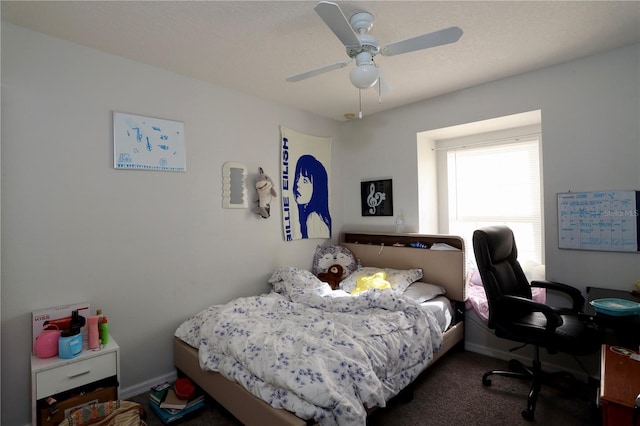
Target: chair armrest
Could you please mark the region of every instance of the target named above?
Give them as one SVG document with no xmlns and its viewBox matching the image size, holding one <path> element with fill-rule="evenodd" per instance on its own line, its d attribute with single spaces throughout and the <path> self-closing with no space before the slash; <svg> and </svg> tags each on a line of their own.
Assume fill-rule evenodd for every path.
<svg viewBox="0 0 640 426">
<path fill-rule="evenodd" d="M 585 303 L 585 299 L 582 294 L 581 291 L 576 288 L 566 284 L 562 283 L 544 280 L 536 280 L 531 282 L 531 286 L 534 287 L 544 288 L 552 290 L 559 291 L 568 295 L 572 298 L 572 309 L 575 311 L 581 311 Z"/>
<path fill-rule="evenodd" d="M 553 307 L 540 303 L 524 297 L 509 295 L 504 295 L 499 298 L 499 303 L 503 305 L 499 310 L 511 308 L 522 311 L 531 312 L 539 312 L 545 315 L 547 322 L 545 330 L 546 332 L 553 333 L 557 327 L 563 324 L 562 318 Z"/>
</svg>

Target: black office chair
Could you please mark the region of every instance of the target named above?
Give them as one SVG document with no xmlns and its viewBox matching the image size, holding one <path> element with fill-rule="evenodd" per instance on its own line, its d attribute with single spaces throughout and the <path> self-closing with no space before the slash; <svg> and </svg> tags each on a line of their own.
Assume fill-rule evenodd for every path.
<svg viewBox="0 0 640 426">
<path fill-rule="evenodd" d="M 489 309 L 488 327 L 494 330 L 496 336 L 525 344 L 533 344 L 534 352 L 532 368 L 528 368 L 513 360 L 509 362 L 511 371 L 496 370 L 485 373 L 482 379 L 483 385 L 488 386 L 492 383 L 488 376 L 494 375 L 532 379 L 526 410 L 521 413 L 526 420 L 533 420 L 537 397 L 543 380 L 549 376 L 541 371 L 539 348 L 546 348 L 550 354 L 560 352 L 572 355 L 586 355 L 594 353 L 600 349 L 602 338 L 600 331 L 581 321 L 576 314 L 586 301 L 579 290 L 565 284 L 547 281 L 533 281 L 530 285 L 517 259 L 517 249 L 512 230 L 505 226 L 493 226 L 476 230 L 473 235 L 473 246 L 477 265 L 487 297 Z M 570 296 L 572 300 L 572 308 L 555 308 L 532 300 L 531 286 L 545 288 L 562 292 Z"/>
</svg>

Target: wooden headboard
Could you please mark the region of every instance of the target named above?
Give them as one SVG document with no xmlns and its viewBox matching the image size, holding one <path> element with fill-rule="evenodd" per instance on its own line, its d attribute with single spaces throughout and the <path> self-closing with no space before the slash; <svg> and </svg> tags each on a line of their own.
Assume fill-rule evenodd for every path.
<svg viewBox="0 0 640 426">
<path fill-rule="evenodd" d="M 406 234 L 363 232 L 342 232 L 340 236 L 340 244 L 350 249 L 361 262 L 363 266 L 382 267 L 397 269 L 405 269 L 420 268 L 424 271 L 422 281 L 439 285 L 445 288 L 450 299 L 458 301 L 466 301 L 464 241 L 461 237 L 448 235 Z M 419 244 L 431 247 L 436 243 L 445 244 L 456 250 L 439 250 L 411 247 L 410 244 Z"/>
</svg>

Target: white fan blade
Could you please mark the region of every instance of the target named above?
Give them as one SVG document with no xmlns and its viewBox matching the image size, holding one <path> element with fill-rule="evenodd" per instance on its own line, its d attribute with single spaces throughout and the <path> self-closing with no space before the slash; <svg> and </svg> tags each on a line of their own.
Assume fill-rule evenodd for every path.
<svg viewBox="0 0 640 426">
<path fill-rule="evenodd" d="M 361 45 L 360 40 L 347 19 L 337 4 L 335 3 L 325 1 L 321 1 L 314 8 L 316 12 L 326 24 L 335 34 L 344 45 L 346 47 L 353 47 Z"/>
<path fill-rule="evenodd" d="M 459 40 L 463 33 L 462 29 L 457 26 L 452 27 L 404 40 L 392 43 L 386 46 L 381 50 L 381 54 L 385 56 L 391 56 L 414 51 L 438 46 L 453 43 Z"/>
<path fill-rule="evenodd" d="M 299 74 L 289 77 L 285 80 L 288 82 L 295 82 L 299 81 L 321 74 L 337 69 L 343 68 L 347 65 L 353 61 L 353 57 L 352 59 L 345 61 L 340 62 L 331 65 L 325 66 L 312 70 Z"/>
</svg>

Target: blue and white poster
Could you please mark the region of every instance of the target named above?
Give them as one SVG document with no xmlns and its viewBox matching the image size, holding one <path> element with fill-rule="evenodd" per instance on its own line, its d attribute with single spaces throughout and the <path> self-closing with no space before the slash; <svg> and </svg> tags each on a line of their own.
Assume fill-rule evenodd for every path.
<svg viewBox="0 0 640 426">
<path fill-rule="evenodd" d="M 281 126 L 281 190 L 282 198 L 284 240 L 289 241 L 316 238 L 331 238 L 332 232 L 330 208 L 330 180 L 331 138 L 324 138 L 303 134 Z"/>
<path fill-rule="evenodd" d="M 182 172 L 186 171 L 186 162 L 184 132 L 184 123 L 180 122 L 129 114 L 114 112 L 113 116 L 114 148 L 114 168 L 119 169 L 169 171 L 175 171 Z"/>
</svg>

